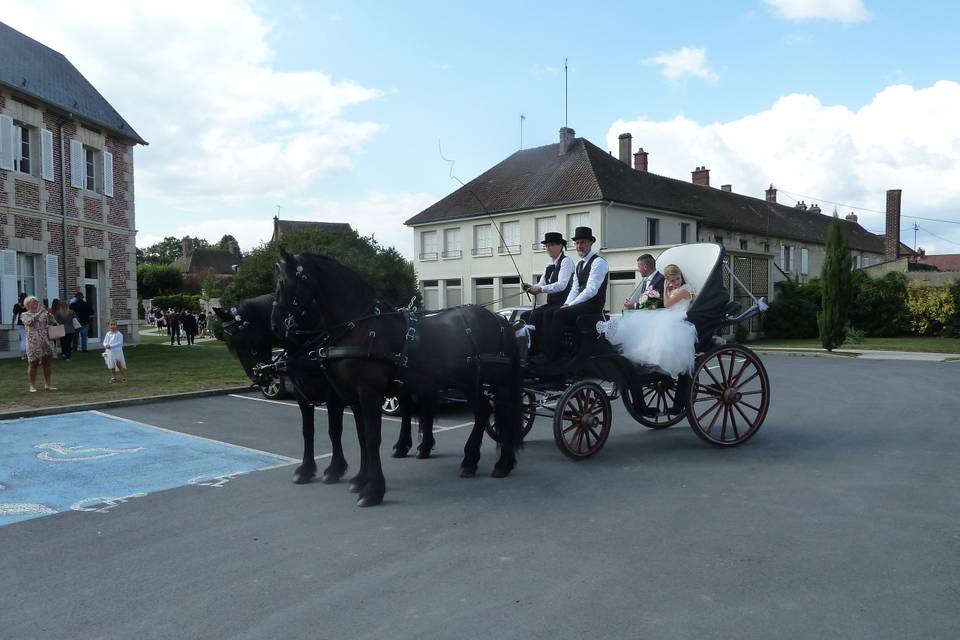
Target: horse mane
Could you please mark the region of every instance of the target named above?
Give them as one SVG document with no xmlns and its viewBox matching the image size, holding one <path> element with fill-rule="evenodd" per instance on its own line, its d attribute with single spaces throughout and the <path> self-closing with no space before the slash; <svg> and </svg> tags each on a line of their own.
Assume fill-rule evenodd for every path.
<svg viewBox="0 0 960 640">
<path fill-rule="evenodd" d="M 363 302 L 372 303 L 376 298 L 374 289 L 357 272 L 330 256 L 312 253 L 301 253 L 293 257 L 304 269 L 308 273 L 318 273 L 329 283 L 336 283 L 349 293 L 350 298 Z"/>
</svg>

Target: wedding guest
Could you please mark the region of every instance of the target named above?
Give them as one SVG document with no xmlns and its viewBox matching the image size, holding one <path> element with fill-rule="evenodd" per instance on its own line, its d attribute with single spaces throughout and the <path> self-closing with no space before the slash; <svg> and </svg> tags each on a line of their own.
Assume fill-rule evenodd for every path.
<svg viewBox="0 0 960 640">
<path fill-rule="evenodd" d="M 41 365 L 43 370 L 44 388 L 48 390 L 57 390 L 52 385 L 51 363 L 53 355 L 53 349 L 48 336 L 48 327 L 56 322 L 49 308 L 40 308 L 39 300 L 34 296 L 27 296 L 24 301 L 26 309 L 20 316 L 26 329 L 26 358 L 28 363 L 27 372 L 30 392 L 37 392 L 35 384 L 37 366 Z"/>
<path fill-rule="evenodd" d="M 66 361 L 70 360 L 74 337 L 79 322 L 74 311 L 65 303 L 60 303 L 58 308 L 54 308 L 53 312 L 58 323 L 64 326 L 65 332 L 64 337 L 60 339 L 61 355 L 62 359 Z"/>
<path fill-rule="evenodd" d="M 18 295 L 18 299 L 13 308 L 13 317 L 11 324 L 16 325 L 19 337 L 19 351 L 21 360 L 26 359 L 26 330 L 21 318 L 22 313 L 27 310 L 24 304 L 24 300 L 27 294 L 23 292 Z"/>
<path fill-rule="evenodd" d="M 192 346 L 194 343 L 194 339 L 198 331 L 198 323 L 196 315 L 192 312 L 188 312 L 183 315 L 182 324 L 188 346 Z"/>
<path fill-rule="evenodd" d="M 126 365 L 123 350 L 123 335 L 118 329 L 116 321 L 111 320 L 108 326 L 108 330 L 103 339 L 103 346 L 105 350 L 104 356 L 106 365 L 111 373 L 110 383 L 115 383 L 118 372 L 121 377 L 121 381 L 126 382 Z"/>
</svg>

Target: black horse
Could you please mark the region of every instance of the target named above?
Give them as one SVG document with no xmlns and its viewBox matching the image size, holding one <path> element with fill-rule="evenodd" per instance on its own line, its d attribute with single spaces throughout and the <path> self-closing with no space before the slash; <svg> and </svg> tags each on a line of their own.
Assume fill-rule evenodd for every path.
<svg viewBox="0 0 960 640">
<path fill-rule="evenodd" d="M 277 265 L 279 275 L 272 319 L 273 330 L 290 344 L 297 343 L 321 364 L 332 386 L 345 402 L 359 406 L 365 428 L 359 431 L 362 467 L 358 476 L 365 480 L 358 506 L 372 506 L 382 502 L 386 487 L 380 459 L 381 429 L 380 407 L 386 394 L 399 387 L 407 394 L 432 394 L 447 388 L 460 390 L 475 414 L 475 424 L 464 449 L 461 476 L 474 476 L 479 461 L 484 425 L 491 410 L 487 392 L 492 396 L 500 443 L 500 456 L 493 469 L 493 477 L 506 477 L 516 464 L 515 452 L 522 444 L 519 365 L 516 340 L 506 320 L 478 306 L 465 306 L 421 316 L 387 308 L 375 299 L 373 291 L 355 272 L 329 257 L 313 254 L 292 256 L 284 255 Z"/>
<path fill-rule="evenodd" d="M 342 440 L 344 404 L 333 391 L 322 372 L 316 370 L 312 376 L 294 363 L 286 368 L 293 385 L 302 420 L 302 431 L 304 447 L 302 463 L 294 472 L 294 482 L 298 484 L 309 483 L 315 477 L 317 469 L 314 454 L 314 405 L 326 403 L 328 414 L 328 431 L 333 452 L 330 465 L 323 472 L 321 479 L 326 484 L 336 483 L 344 474 L 348 466 L 342 451 Z M 258 386 L 269 381 L 263 372 L 274 360 L 273 349 L 282 346 L 280 339 L 271 332 L 270 323 L 274 295 L 268 294 L 241 301 L 236 308 L 230 311 L 218 308 L 213 309 L 223 325 L 224 340 L 228 348 L 238 359 L 248 378 Z M 412 446 L 412 412 L 415 406 L 420 409 L 419 418 L 422 437 L 417 454 L 418 458 L 428 458 L 435 443 L 432 432 L 433 418 L 431 398 L 424 401 L 401 397 L 400 404 L 402 420 L 398 440 L 394 447 L 394 457 L 405 457 Z M 353 408 L 358 431 L 362 428 L 357 406 Z"/>
</svg>

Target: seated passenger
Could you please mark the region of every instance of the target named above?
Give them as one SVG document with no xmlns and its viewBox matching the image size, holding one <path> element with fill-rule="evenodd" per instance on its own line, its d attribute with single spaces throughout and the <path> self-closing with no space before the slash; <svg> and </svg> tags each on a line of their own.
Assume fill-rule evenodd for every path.
<svg viewBox="0 0 960 640">
<path fill-rule="evenodd" d="M 611 344 L 618 346 L 625 357 L 638 364 L 656 365 L 674 376 L 690 373 L 694 367 L 695 347 L 697 340 L 696 328 L 686 320 L 686 312 L 695 297 L 692 287 L 686 283 L 679 267 L 671 264 L 664 269 L 664 309 L 647 310 L 626 314 L 620 319 L 598 324 L 598 330 L 605 335 Z"/>
</svg>

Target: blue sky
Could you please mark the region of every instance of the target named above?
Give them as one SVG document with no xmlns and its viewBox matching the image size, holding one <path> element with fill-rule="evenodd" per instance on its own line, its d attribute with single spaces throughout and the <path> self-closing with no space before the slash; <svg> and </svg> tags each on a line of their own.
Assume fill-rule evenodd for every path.
<svg viewBox="0 0 960 640">
<path fill-rule="evenodd" d="M 280 204 L 282 218 L 345 220 L 410 254 L 413 234 L 401 222 L 455 188 L 437 151 L 438 139 L 461 179 L 468 180 L 520 148 L 519 115 L 524 112 L 524 146 L 553 143 L 564 120 L 564 58 L 569 59 L 569 125 L 599 146 L 614 149 L 618 133 L 628 130 L 649 153 L 651 171 L 687 180 L 695 165 L 709 166 L 713 185 L 732 182 L 735 191 L 760 197 L 769 182 L 781 188 L 780 202 L 793 204 L 796 194 L 881 210 L 886 188 L 903 188 L 904 214 L 960 221 L 960 123 L 960 90 L 952 25 L 960 24 L 960 7 L 950 2 L 903 3 L 868 0 L 744 0 L 737 2 L 616 2 L 589 8 L 585 3 L 323 2 L 96 3 L 100 11 L 86 11 L 66 3 L 13 1 L 0 10 L 0 19 L 67 55 L 151 144 L 136 151 L 138 245 L 185 232 L 214 240 L 229 229 L 247 250 L 269 236 L 270 219 Z M 940 254 L 960 251 L 960 225 L 921 221 L 920 245 Z M 881 231 L 882 215 L 858 209 L 863 226 Z M 52 26 L 37 17 L 52 10 L 68 18 Z M 903 239 L 912 244 L 911 220 L 905 218 Z"/>
</svg>

